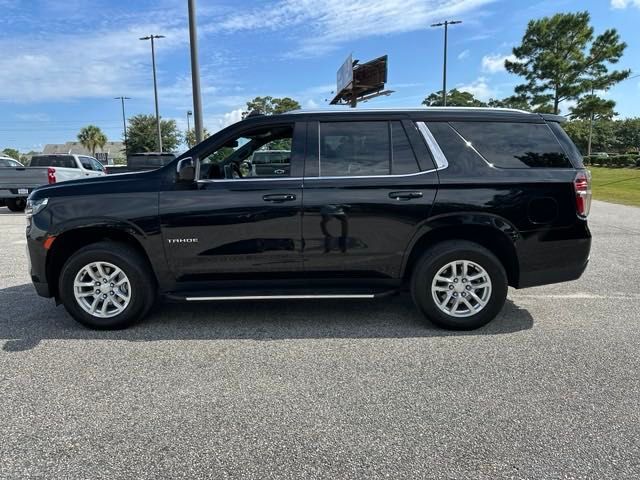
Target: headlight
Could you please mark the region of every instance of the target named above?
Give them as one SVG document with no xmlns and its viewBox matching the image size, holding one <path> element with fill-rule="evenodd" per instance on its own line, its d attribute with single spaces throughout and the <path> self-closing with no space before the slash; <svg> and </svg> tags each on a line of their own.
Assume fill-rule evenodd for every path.
<svg viewBox="0 0 640 480">
<path fill-rule="evenodd" d="M 35 215 L 41 211 L 47 206 L 48 202 L 48 198 L 39 199 L 34 201 L 29 197 L 26 204 L 25 213 L 27 220 L 29 220 Z"/>
</svg>

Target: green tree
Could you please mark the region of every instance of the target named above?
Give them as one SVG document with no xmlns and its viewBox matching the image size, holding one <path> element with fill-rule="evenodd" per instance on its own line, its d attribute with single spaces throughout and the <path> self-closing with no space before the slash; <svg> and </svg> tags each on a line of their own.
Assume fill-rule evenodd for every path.
<svg viewBox="0 0 640 480">
<path fill-rule="evenodd" d="M 614 110 L 615 106 L 615 101 L 603 99 L 592 93 L 580 98 L 575 106 L 570 108 L 570 113 L 573 118 L 587 120 L 589 124 L 587 146 L 587 155 L 591 155 L 592 147 L 592 142 L 594 123 L 601 120 L 610 120 L 617 114 Z"/>
<path fill-rule="evenodd" d="M 536 111 L 549 109 L 558 115 L 560 101 L 573 100 L 590 91 L 594 75 L 598 76 L 602 82 L 599 89 L 605 89 L 628 77 L 630 70 L 608 72 L 608 64 L 618 63 L 627 45 L 620 38 L 615 29 L 610 29 L 594 38 L 594 31 L 590 24 L 589 12 L 562 13 L 529 22 L 521 44 L 513 49 L 514 61 L 504 61 L 507 71 L 525 78 L 526 82 L 516 87 L 515 91 L 517 95 L 524 96 Z"/>
<path fill-rule="evenodd" d="M 490 99 L 487 105 L 494 108 L 507 108 L 524 110 L 529 111 L 533 109 L 525 97 L 514 95 L 503 99 Z"/>
<path fill-rule="evenodd" d="M 640 118 L 626 118 L 628 119 L 618 120 L 615 122 L 617 126 L 616 130 L 617 150 L 622 153 L 631 152 L 640 152 Z"/>
<path fill-rule="evenodd" d="M 157 151 L 157 138 L 156 119 L 154 115 L 139 114 L 128 119 L 127 134 L 127 151 L 131 153 L 148 152 Z M 163 150 L 167 152 L 175 151 L 182 142 L 183 138 L 176 124 L 175 120 L 165 120 L 161 119 L 160 121 Z"/>
<path fill-rule="evenodd" d="M 475 98 L 474 95 L 469 92 L 460 91 L 456 89 L 447 91 L 447 106 L 470 107 L 483 107 L 487 105 L 485 103 Z M 423 100 L 422 104 L 431 107 L 443 106 L 442 97 L 442 90 L 432 93 Z"/>
<path fill-rule="evenodd" d="M 196 145 L 196 139 L 195 130 L 196 129 L 192 128 L 188 130 L 187 130 L 185 134 L 185 140 L 189 149 L 191 147 Z M 210 134 L 205 127 L 203 128 L 203 139 L 209 138 Z"/>
<path fill-rule="evenodd" d="M 86 148 L 91 151 L 92 155 L 95 156 L 95 152 L 98 147 L 102 148 L 107 143 L 107 139 L 106 135 L 102 132 L 100 128 L 94 125 L 89 125 L 82 128 L 78 134 L 77 137 L 80 143 Z"/>
<path fill-rule="evenodd" d="M 290 97 L 276 98 L 269 96 L 257 97 L 247 102 L 247 110 L 242 112 L 242 118 L 246 118 L 249 114 L 253 112 L 267 115 L 284 113 L 288 111 L 296 110 L 301 108 L 300 103 Z"/>
<path fill-rule="evenodd" d="M 20 154 L 18 150 L 16 149 L 10 148 L 6 148 L 1 152 L 6 156 L 12 158 L 19 161 L 20 159 Z"/>
</svg>

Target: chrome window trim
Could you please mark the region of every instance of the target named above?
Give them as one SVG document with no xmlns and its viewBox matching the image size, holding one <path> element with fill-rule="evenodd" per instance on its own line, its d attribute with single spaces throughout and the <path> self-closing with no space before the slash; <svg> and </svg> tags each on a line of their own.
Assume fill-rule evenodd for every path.
<svg viewBox="0 0 640 480">
<path fill-rule="evenodd" d="M 235 182 L 260 181 L 282 181 L 293 180 L 298 181 L 303 180 L 303 177 L 270 177 L 266 178 L 252 177 L 242 177 L 244 178 L 230 179 L 202 179 L 196 180 L 196 183 L 212 183 Z"/>
<path fill-rule="evenodd" d="M 425 122 L 419 121 L 415 122 L 427 145 L 432 154 L 437 167 L 436 170 L 440 170 L 444 169 L 448 167 L 448 161 L 432 133 L 430 131 Z"/>
<path fill-rule="evenodd" d="M 342 176 L 327 176 L 309 177 L 305 177 L 305 180 L 314 179 L 346 179 L 369 178 L 390 178 L 409 177 L 422 175 L 435 172 L 438 169 L 432 169 L 424 171 L 409 174 L 381 175 Z"/>
</svg>

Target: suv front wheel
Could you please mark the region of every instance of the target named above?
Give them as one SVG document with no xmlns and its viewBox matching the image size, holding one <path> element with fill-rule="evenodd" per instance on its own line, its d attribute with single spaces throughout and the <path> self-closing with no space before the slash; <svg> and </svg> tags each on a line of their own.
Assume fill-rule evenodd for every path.
<svg viewBox="0 0 640 480">
<path fill-rule="evenodd" d="M 146 263 L 135 250 L 124 244 L 113 242 L 101 242 L 84 247 L 71 256 L 62 269 L 59 282 L 59 291 L 62 302 L 69 313 L 78 321 L 88 327 L 98 329 L 113 329 L 126 327 L 144 316 L 152 306 L 155 298 L 155 281 Z"/>
<path fill-rule="evenodd" d="M 472 242 L 457 240 L 438 244 L 426 251 L 415 267 L 411 281 L 411 290 L 414 301 L 425 316 L 435 324 L 444 328 L 459 330 L 469 330 L 481 327 L 491 321 L 502 310 L 507 294 L 507 277 L 501 262 L 488 250 L 481 246 Z"/>
</svg>

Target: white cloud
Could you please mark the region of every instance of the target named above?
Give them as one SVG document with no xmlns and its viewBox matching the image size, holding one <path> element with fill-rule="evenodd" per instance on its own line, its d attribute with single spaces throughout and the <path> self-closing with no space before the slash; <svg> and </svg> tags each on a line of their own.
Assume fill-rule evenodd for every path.
<svg viewBox="0 0 640 480">
<path fill-rule="evenodd" d="M 387 35 L 424 29 L 432 22 L 450 16 L 470 12 L 495 0 L 450 0 L 446 2 L 439 0 L 355 0 L 347 2 L 340 0 L 279 0 L 248 12 L 235 14 L 222 21 L 214 28 L 229 32 L 253 30 L 286 30 L 290 33 L 293 28 L 300 27 L 300 31 L 296 33 L 301 39 L 297 49 L 288 55 L 293 56 L 317 56 L 334 50 L 344 43 L 366 37 Z"/>
<path fill-rule="evenodd" d="M 80 37 L 76 34 L 53 34 L 47 37 L 36 36 L 12 38 L 6 37 L 0 41 L 0 50 L 3 54 L 0 58 L 0 100 L 19 102 L 59 100 L 120 95 L 124 93 L 133 96 L 148 96 L 151 73 L 150 68 L 150 44 L 137 39 L 149 32 L 161 31 L 167 36 L 156 43 L 159 76 L 162 76 L 162 52 L 186 45 L 188 41 L 188 30 L 182 27 L 159 26 L 154 24 L 137 26 L 118 30 L 87 32 Z M 15 80 L 18 71 L 19 82 Z"/>
<path fill-rule="evenodd" d="M 464 85 L 464 84 L 456 87 L 458 90 L 471 93 L 475 97 L 482 101 L 486 101 L 493 97 L 495 98 L 497 94 L 496 90 L 489 86 L 485 77 L 479 77 L 474 81 L 468 84 Z"/>
<path fill-rule="evenodd" d="M 629 6 L 634 6 L 638 8 L 640 8 L 640 0 L 611 0 L 611 7 L 615 9 L 624 9 L 628 7 Z"/>
<path fill-rule="evenodd" d="M 495 73 L 506 70 L 504 65 L 506 60 L 513 61 L 517 60 L 513 54 L 509 55 L 494 54 L 490 54 L 484 56 L 481 61 L 482 71 L 486 73 Z"/>
<path fill-rule="evenodd" d="M 242 108 L 238 108 L 223 114 L 218 119 L 218 126 L 220 130 L 239 121 L 242 119 L 242 114 L 243 110 Z"/>
<path fill-rule="evenodd" d="M 305 108 L 310 109 L 317 109 L 319 106 L 319 104 L 315 101 L 313 99 L 309 99 L 305 104 Z"/>
<path fill-rule="evenodd" d="M 470 53 L 470 49 L 466 49 L 461 52 L 457 55 L 458 60 L 462 60 L 468 58 Z"/>
</svg>

